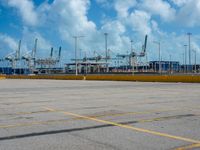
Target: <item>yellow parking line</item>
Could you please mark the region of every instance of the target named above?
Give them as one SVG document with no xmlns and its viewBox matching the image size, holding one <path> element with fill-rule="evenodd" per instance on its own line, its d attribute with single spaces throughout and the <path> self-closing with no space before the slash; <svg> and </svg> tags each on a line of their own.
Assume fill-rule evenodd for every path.
<svg viewBox="0 0 200 150">
<path fill-rule="evenodd" d="M 0 128 L 10 128 L 21 127 L 37 125 L 50 124 L 64 122 L 68 122 L 76 120 L 84 120 L 84 118 L 76 117 L 73 118 L 68 120 L 64 119 L 58 120 L 53 120 L 41 121 L 35 122 L 21 123 L 17 124 L 3 125 L 0 124 Z M 116 113 L 111 113 L 99 115 L 90 115 L 86 117 L 90 117 L 95 118 L 108 117 L 113 117 L 120 116 L 131 115 L 146 114 L 156 112 L 160 112 L 171 111 L 173 110 L 157 111 L 159 110 L 153 110 L 149 111 L 139 112 Z M 176 116 L 171 116 L 167 117 L 163 117 L 148 119 L 136 120 L 137 123 L 144 123 L 146 122 L 161 121 L 176 118 Z M 52 114 L 52 111 L 46 110 L 42 110 L 44 111 L 32 112 L 19 112 L 15 114 L 25 115 L 28 114 L 40 113 L 47 112 L 51 112 Z M 57 111 L 58 113 L 58 110 Z"/>
<path fill-rule="evenodd" d="M 83 118 L 77 117 L 73 118 L 71 119 L 73 120 L 56 120 L 40 121 L 36 122 L 22 123 L 15 124 L 5 125 L 1 125 L 0 123 L 0 128 L 9 128 L 22 127 L 36 125 L 49 124 L 54 123 L 67 122 L 75 120 L 83 120 Z M 97 118 L 99 117 L 114 116 L 120 116 L 132 114 L 139 114 L 150 113 L 154 111 L 150 111 L 148 112 L 136 112 L 120 113 L 115 114 L 113 113 L 100 115 L 96 115 L 88 116 L 89 117 Z M 15 115 L 22 115 L 33 114 L 33 112 L 17 112 L 19 113 L 15 113 Z M 140 120 L 139 122 L 150 122 L 151 120 Z M 51 112 L 53 111 L 45 110 L 43 111 L 37 111 L 40 112 Z M 155 118 L 156 120 L 159 118 Z M 157 112 L 156 110 L 155 112 Z M 152 118 L 152 122 L 153 120 Z"/>
<path fill-rule="evenodd" d="M 84 118 L 76 117 L 74 117 L 74 118 L 66 120 L 67 119 L 53 120 L 41 121 L 35 122 L 19 123 L 18 124 L 2 125 L 0 123 L 0 128 L 8 128 L 23 127 L 28 126 L 39 125 L 50 124 L 64 122 L 64 123 L 76 120 L 84 120 Z M 170 118 L 176 118 L 172 116 L 173 117 L 164 117 L 149 119 L 138 120 L 135 122 L 140 123 L 150 122 L 157 121 L 161 121 L 166 120 Z M 91 118 L 98 118 L 98 116 L 94 117 Z M 92 116 L 87 116 L 90 117 Z M 58 110 L 57 112 L 59 112 Z"/>
<path fill-rule="evenodd" d="M 174 150 L 190 150 L 196 148 L 200 148 L 200 144 L 194 144 L 190 145 L 177 148 Z"/>
<path fill-rule="evenodd" d="M 164 110 L 161 110 L 161 109 L 159 110 L 152 110 L 146 111 L 132 112 L 128 112 L 112 113 L 99 114 L 93 115 L 88 115 L 88 117 L 93 117 L 97 118 L 104 117 L 112 117 L 110 116 L 115 117 L 119 116 L 132 115 L 138 115 L 143 114 L 158 113 L 172 111 L 179 110 L 177 109 L 166 110 L 168 109 Z M 41 111 L 29 112 L 18 112 L 11 114 L 0 114 L 0 116 L 13 115 L 28 115 L 42 113 L 48 113 L 51 111 L 45 110 L 39 110 Z M 80 118 L 75 118 L 78 119 Z"/>
<path fill-rule="evenodd" d="M 164 137 L 166 137 L 172 139 L 183 141 L 193 143 L 200 144 L 200 141 L 188 138 L 172 135 L 166 133 L 156 132 L 158 131 L 153 131 L 145 129 L 132 126 L 120 124 L 120 123 L 113 122 L 99 119 L 85 116 L 69 112 L 63 111 L 59 111 L 62 113 L 66 115 L 71 116 L 82 118 L 87 120 L 91 120 L 97 122 L 103 123 L 105 124 L 109 124 L 114 126 L 118 126 L 119 127 L 124 128 L 135 131 L 146 133 L 159 136 Z M 52 108 L 46 107 L 43 108 L 45 109 L 53 112 L 57 112 L 57 110 Z"/>
</svg>

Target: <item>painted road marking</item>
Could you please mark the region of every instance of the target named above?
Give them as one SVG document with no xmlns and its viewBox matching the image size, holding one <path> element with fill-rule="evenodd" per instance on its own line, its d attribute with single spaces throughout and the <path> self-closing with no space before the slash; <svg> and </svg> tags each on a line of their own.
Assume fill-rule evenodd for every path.
<svg viewBox="0 0 200 150">
<path fill-rule="evenodd" d="M 118 116 L 133 115 L 148 114 L 153 113 L 157 113 L 164 112 L 173 111 L 177 109 L 173 109 L 171 110 L 151 110 L 147 111 L 135 112 L 129 112 L 113 113 L 109 113 L 97 115 L 91 115 L 88 117 L 105 117 L 114 116 Z M 0 114 L 1 116 L 12 115 L 27 115 L 39 113 L 46 113 L 51 111 L 45 110 L 42 111 L 28 112 L 18 112 L 11 114 Z"/>
<path fill-rule="evenodd" d="M 51 120 L 43 121 L 22 123 L 6 125 L 0 124 L 0 128 L 10 128 L 21 127 L 37 125 L 50 124 L 64 122 L 68 122 L 76 120 L 85 120 L 82 118 L 78 117 L 74 117 L 74 118 L 66 120 L 67 119 L 55 120 Z M 97 118 L 106 117 L 113 117 L 120 116 L 131 115 L 131 114 L 135 115 L 142 114 L 146 114 L 156 112 L 158 112 L 158 110 L 151 110 L 153 111 L 136 112 L 115 113 L 111 113 L 99 115 L 88 115 L 87 117 Z M 149 119 L 136 120 L 132 122 L 137 123 L 141 123 L 157 121 L 162 121 L 172 119 L 176 119 L 176 117 L 181 117 L 188 116 L 188 113 L 187 115 L 169 116 L 162 117 Z M 20 112 L 13 114 L 16 115 L 16 114 L 23 115 L 29 114 L 42 113 L 51 112 L 53 111 L 45 110 L 39 110 L 41 111 L 29 112 Z M 169 111 L 171 110 L 166 110 L 164 111 L 159 111 L 162 112 Z M 189 116 L 194 116 L 191 114 L 189 114 Z"/>
<path fill-rule="evenodd" d="M 84 118 L 76 117 L 75 117 L 71 119 L 67 119 L 53 120 L 41 121 L 35 122 L 31 122 L 18 124 L 4 125 L 0 125 L 0 128 L 8 128 L 23 127 L 27 126 L 40 125 L 45 125 L 50 124 L 61 123 L 61 122 L 65 123 L 70 122 L 76 120 L 85 120 Z M 148 119 L 137 120 L 130 122 L 132 121 L 128 122 L 123 122 L 127 124 L 136 123 L 143 123 L 147 122 L 162 121 L 172 119 L 176 119 L 178 117 L 188 117 L 193 116 L 192 114 L 188 114 L 186 115 L 170 116 L 156 118 Z M 53 111 L 49 111 L 47 112 L 51 112 Z M 87 116 L 90 117 L 92 116 Z M 99 117 L 94 117 L 97 118 Z M 94 118 L 93 116 L 92 118 Z M 123 124 L 122 122 L 121 124 Z"/>
<path fill-rule="evenodd" d="M 188 138 L 177 136 L 165 133 L 163 133 L 155 131 L 145 129 L 132 126 L 120 124 L 120 123 L 113 122 L 99 119 L 85 116 L 77 114 L 71 112 L 61 111 L 57 111 L 56 109 L 48 107 L 44 107 L 44 109 L 54 112 L 59 112 L 66 115 L 71 116 L 82 118 L 87 120 L 91 120 L 97 122 L 103 123 L 105 124 L 109 124 L 114 126 L 118 126 L 119 127 L 124 128 L 135 131 L 146 133 L 153 135 L 155 135 L 168 138 L 182 141 L 193 143 L 200 144 L 200 141 Z"/>
<path fill-rule="evenodd" d="M 200 144 L 194 144 L 190 145 L 177 148 L 174 150 L 191 150 L 195 148 L 200 148 Z"/>
<path fill-rule="evenodd" d="M 83 120 L 83 118 L 75 117 L 76 118 L 72 118 L 72 120 L 53 120 L 43 121 L 33 122 L 17 124 L 3 125 L 0 124 L 0 128 L 10 128 L 21 127 L 37 125 L 49 124 L 54 123 L 67 122 L 77 120 Z M 134 115 L 145 114 L 157 112 L 163 112 L 165 111 L 151 110 L 153 111 L 137 112 L 133 112 L 117 113 L 112 113 L 104 115 L 92 115 L 87 117 L 98 118 L 103 117 L 120 116 L 130 115 L 132 114 Z M 14 115 L 18 114 L 19 115 L 24 115 L 33 114 L 37 112 L 17 112 L 19 113 L 15 113 Z M 140 120 L 136 122 L 150 122 L 160 119 L 158 118 L 154 118 L 156 119 L 148 120 Z M 53 111 L 46 110 L 44 111 L 37 111 L 42 113 L 47 112 L 51 112 Z M 164 110 L 167 111 L 171 111 L 169 110 Z"/>
</svg>

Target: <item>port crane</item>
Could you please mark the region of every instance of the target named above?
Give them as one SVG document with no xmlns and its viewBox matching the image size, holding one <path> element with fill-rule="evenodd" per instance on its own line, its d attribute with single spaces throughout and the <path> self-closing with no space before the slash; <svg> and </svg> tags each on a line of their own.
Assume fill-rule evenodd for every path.
<svg viewBox="0 0 200 150">
<path fill-rule="evenodd" d="M 146 56 L 146 52 L 147 44 L 148 35 L 145 35 L 145 40 L 143 46 L 142 44 L 142 49 L 140 53 L 137 53 L 137 52 L 133 50 L 132 45 L 131 46 L 131 50 L 130 54 L 119 54 L 116 56 L 118 59 L 122 59 L 129 58 L 129 62 L 130 64 L 133 68 L 134 70 L 134 67 L 137 63 L 137 59 L 140 58 L 144 57 Z"/>
<path fill-rule="evenodd" d="M 33 73 L 35 68 L 36 68 L 36 62 L 35 64 L 36 60 L 36 56 L 37 44 L 38 39 L 35 39 L 34 48 L 33 47 L 32 51 L 29 51 L 21 57 L 23 58 L 21 59 L 25 60 L 30 71 Z"/>
<path fill-rule="evenodd" d="M 17 61 L 20 61 L 20 54 L 21 44 L 21 40 L 19 40 L 18 47 L 15 52 L 13 52 L 7 55 L 7 57 L 6 55 L 4 59 L 10 62 L 12 67 L 14 69 L 14 73 L 15 75 L 15 70 L 17 63 Z"/>
</svg>

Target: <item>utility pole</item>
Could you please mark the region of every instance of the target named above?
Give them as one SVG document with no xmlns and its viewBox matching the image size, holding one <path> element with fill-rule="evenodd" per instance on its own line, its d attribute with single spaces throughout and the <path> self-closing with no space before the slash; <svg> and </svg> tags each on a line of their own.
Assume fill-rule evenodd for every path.
<svg viewBox="0 0 200 150">
<path fill-rule="evenodd" d="M 133 52 L 133 40 L 129 41 L 131 42 L 131 50 L 130 57 L 130 61 L 132 68 L 132 73 L 134 76 L 134 65 Z"/>
<path fill-rule="evenodd" d="M 105 39 L 105 53 L 106 67 L 106 72 L 108 72 L 109 71 L 108 66 L 108 55 L 107 42 L 108 33 L 104 33 Z"/>
<path fill-rule="evenodd" d="M 127 56 L 126 61 L 126 72 L 128 72 L 128 68 L 130 65 L 130 57 L 128 58 Z M 127 55 L 129 55 L 129 52 L 127 50 Z"/>
<path fill-rule="evenodd" d="M 18 58 L 17 59 L 19 62 L 20 67 L 19 68 L 19 74 L 21 74 L 21 57 L 20 53 L 21 45 L 21 40 L 19 41 L 18 54 Z"/>
<path fill-rule="evenodd" d="M 169 55 L 170 59 L 170 74 L 172 74 L 172 58 L 171 54 Z"/>
<path fill-rule="evenodd" d="M 29 61 L 28 59 L 29 63 L 28 61 L 29 65 L 29 69 L 33 75 L 35 68 L 36 70 L 36 55 L 37 47 L 38 39 L 36 38 L 34 43 L 34 47 L 32 51 L 31 58 Z"/>
<path fill-rule="evenodd" d="M 14 71 L 13 69 L 15 75 L 16 72 L 17 64 L 17 61 L 20 61 L 20 54 L 21 44 L 21 40 L 19 40 L 18 47 L 16 51 L 15 57 L 13 59 L 13 67 Z"/>
<path fill-rule="evenodd" d="M 194 61 L 195 65 L 194 67 L 196 67 L 194 69 L 196 74 L 197 71 L 196 64 L 196 50 L 193 50 L 193 51 L 195 55 L 195 61 L 194 59 L 195 63 Z"/>
<path fill-rule="evenodd" d="M 171 55 L 169 55 L 169 59 L 168 66 L 169 68 L 168 69 L 170 75 L 170 69 L 171 59 Z"/>
<path fill-rule="evenodd" d="M 81 61 L 82 57 L 82 49 L 79 49 L 79 58 Z"/>
<path fill-rule="evenodd" d="M 78 75 L 78 71 L 77 60 L 77 48 L 78 42 L 78 38 L 81 38 L 85 36 L 73 36 L 73 37 L 75 41 L 75 71 L 76 77 Z"/>
<path fill-rule="evenodd" d="M 184 73 L 184 67 L 185 55 L 183 51 L 182 56 L 183 56 L 182 63 L 183 68 L 182 72 Z M 180 70 L 181 70 L 181 69 L 180 68 Z"/>
<path fill-rule="evenodd" d="M 133 51 L 133 40 L 129 41 L 131 42 L 131 54 Z"/>
<path fill-rule="evenodd" d="M 161 43 L 157 41 L 154 41 L 154 43 L 158 45 L 159 57 L 159 73 L 161 74 L 162 69 L 161 68 L 161 53 L 160 49 L 161 45 L 160 47 Z"/>
<path fill-rule="evenodd" d="M 191 37 L 192 33 L 187 33 L 188 37 L 188 41 L 189 55 L 189 65 L 191 65 L 191 44 L 190 46 L 191 42 Z"/>
<path fill-rule="evenodd" d="M 184 45 L 185 49 L 185 61 L 184 70 L 186 74 L 187 71 L 187 45 Z"/>
<path fill-rule="evenodd" d="M 87 52 L 85 50 L 85 75 L 87 75 Z"/>
</svg>

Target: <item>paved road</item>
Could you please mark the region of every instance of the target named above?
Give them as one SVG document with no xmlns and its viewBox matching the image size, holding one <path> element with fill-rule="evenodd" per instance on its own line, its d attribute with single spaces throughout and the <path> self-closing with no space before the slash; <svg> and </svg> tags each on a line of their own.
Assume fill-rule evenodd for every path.
<svg viewBox="0 0 200 150">
<path fill-rule="evenodd" d="M 200 84 L 166 83 L 152 83 L 130 82 L 82 81 L 69 81 L 47 80 L 0 80 L 0 150 L 56 150 L 149 150 L 192 149 L 200 149 Z"/>
</svg>

